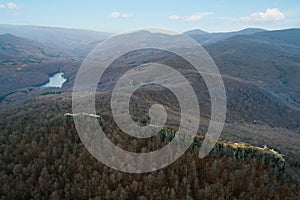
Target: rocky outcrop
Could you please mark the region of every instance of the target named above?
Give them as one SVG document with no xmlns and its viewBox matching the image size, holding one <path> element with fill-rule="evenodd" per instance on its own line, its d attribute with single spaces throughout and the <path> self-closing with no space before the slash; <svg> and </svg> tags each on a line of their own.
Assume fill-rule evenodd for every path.
<svg viewBox="0 0 300 200">
<path fill-rule="evenodd" d="M 274 169 L 278 170 L 279 172 L 283 172 L 286 166 L 286 161 L 283 155 L 273 149 L 269 148 L 265 145 L 264 147 L 259 147 L 244 143 L 241 142 L 239 143 L 228 141 L 219 140 L 215 145 L 213 149 L 208 156 L 215 156 L 221 154 L 232 156 L 236 159 L 243 160 L 255 158 L 266 163 L 271 163 Z M 163 128 L 160 133 L 163 135 L 163 139 L 170 141 L 176 133 L 175 131 L 169 128 Z M 200 147 L 204 138 L 203 136 L 195 136 L 193 146 Z"/>
<path fill-rule="evenodd" d="M 255 158 L 261 161 L 272 165 L 274 169 L 278 170 L 279 172 L 283 172 L 286 166 L 286 162 L 284 156 L 278 152 L 273 149 L 269 148 L 265 145 L 264 147 L 259 147 L 244 143 L 241 142 L 239 143 L 229 141 L 219 140 L 215 145 L 213 149 L 208 156 L 216 156 L 221 154 L 231 156 L 235 159 L 242 160 L 251 159 Z M 183 134 L 178 132 L 172 128 L 164 127 L 150 127 L 160 129 L 158 133 L 159 137 L 164 141 L 170 141 L 174 139 L 175 134 Z M 98 119 L 99 123 L 102 127 L 105 125 L 105 121 L 99 115 L 83 113 L 73 114 L 67 113 L 65 114 L 66 122 L 69 126 L 74 117 L 94 117 Z M 201 136 L 194 137 L 193 147 L 201 147 L 204 138 L 205 137 Z M 192 137 L 194 136 L 189 136 Z M 181 141 L 176 141 L 179 142 Z"/>
<path fill-rule="evenodd" d="M 71 114 L 73 113 L 67 113 L 64 115 L 66 120 L 70 119 L 68 120 L 70 120 L 74 118 L 75 117 L 88 117 L 97 118 L 101 126 L 104 126 L 105 124 L 105 120 L 100 116 L 95 114 L 81 113 Z"/>
</svg>

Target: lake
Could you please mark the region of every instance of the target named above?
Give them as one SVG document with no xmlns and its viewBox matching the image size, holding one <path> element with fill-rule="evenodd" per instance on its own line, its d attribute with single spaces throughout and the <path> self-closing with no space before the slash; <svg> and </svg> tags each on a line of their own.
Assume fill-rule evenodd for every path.
<svg viewBox="0 0 300 200">
<path fill-rule="evenodd" d="M 49 82 L 46 83 L 41 86 L 42 87 L 56 87 L 61 88 L 64 83 L 65 83 L 67 79 L 63 77 L 64 73 L 63 72 L 59 72 L 53 75 L 54 76 L 49 77 Z"/>
</svg>

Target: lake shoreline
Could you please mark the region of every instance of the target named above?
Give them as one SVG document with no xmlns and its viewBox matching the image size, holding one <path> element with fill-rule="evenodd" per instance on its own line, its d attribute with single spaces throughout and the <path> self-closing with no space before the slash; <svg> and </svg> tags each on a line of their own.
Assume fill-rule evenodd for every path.
<svg viewBox="0 0 300 200">
<path fill-rule="evenodd" d="M 47 76 L 49 76 L 49 80 L 48 81 L 37 86 L 37 87 L 42 88 L 62 88 L 63 84 L 67 82 L 67 78 L 64 77 L 64 73 L 63 71 L 59 71 L 50 75 Z"/>
</svg>

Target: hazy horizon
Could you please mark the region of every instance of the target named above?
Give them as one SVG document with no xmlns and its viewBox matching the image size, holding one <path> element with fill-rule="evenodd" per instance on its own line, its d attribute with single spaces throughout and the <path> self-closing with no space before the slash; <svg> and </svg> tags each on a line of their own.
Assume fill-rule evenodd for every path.
<svg viewBox="0 0 300 200">
<path fill-rule="evenodd" d="M 245 30 L 250 29 L 262 29 L 266 31 L 286 30 L 291 29 L 300 29 L 300 27 L 296 27 L 278 28 L 274 29 L 259 27 L 249 27 L 251 26 L 239 29 L 235 29 L 226 31 L 207 31 L 207 30 L 195 27 L 195 28 L 179 31 L 171 29 L 165 29 L 177 32 L 182 33 L 195 30 L 199 30 L 208 33 L 219 33 L 236 32 Z M 113 32 L 108 30 L 102 29 L 104 30 L 91 29 L 87 28 L 73 27 L 53 26 L 42 25 L 36 24 L 8 24 L 2 23 L 4 24 L 0 24 L 0 26 L 16 26 L 35 27 L 54 28 L 65 29 L 69 29 L 80 30 L 91 31 L 107 33 L 114 34 L 118 32 Z M 161 27 L 144 27 L 140 28 L 135 28 L 126 30 L 120 32 L 125 32 L 135 30 L 139 30 L 153 28 L 164 29 Z M 0 34 L 4 34 L 6 33 L 1 33 L 0 31 Z"/>
<path fill-rule="evenodd" d="M 55 0 L 50 2 L 28 1 L 15 0 L 14 2 L 6 1 L 0 1 L 0 24 L 27 25 L 31 25 L 83 29 L 109 32 L 114 33 L 146 27 L 153 27 L 169 29 L 179 32 L 195 29 L 200 29 L 209 32 L 226 32 L 240 30 L 250 27 L 266 29 L 277 29 L 300 28 L 300 18 L 298 1 L 293 0 L 289 1 L 268 0 L 262 1 L 256 0 L 247 2 L 234 0 L 229 3 L 224 0 L 219 0 L 212 2 L 191 0 L 187 2 L 167 0 L 163 2 L 157 1 L 145 2 L 133 1 L 130 3 L 118 0 L 113 2 L 105 1 L 78 1 L 76 4 L 70 1 L 59 1 Z"/>
</svg>

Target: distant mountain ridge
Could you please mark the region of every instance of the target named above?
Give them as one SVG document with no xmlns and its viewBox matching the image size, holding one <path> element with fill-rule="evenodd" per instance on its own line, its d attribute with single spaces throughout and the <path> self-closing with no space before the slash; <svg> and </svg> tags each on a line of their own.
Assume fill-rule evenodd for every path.
<svg viewBox="0 0 300 200">
<path fill-rule="evenodd" d="M 6 25 L 0 24 L 0 34 L 7 33 L 17 36 L 33 40 L 39 42 L 53 45 L 72 51 L 75 55 L 79 56 L 88 52 L 94 47 L 96 41 L 101 41 L 105 39 L 111 35 L 110 33 L 100 32 L 88 30 L 74 29 L 65 28 L 49 27 L 40 26 L 10 25 Z"/>
<path fill-rule="evenodd" d="M 37 59 L 37 60 L 54 58 L 67 56 L 68 52 L 65 50 L 61 48 L 52 45 L 48 45 L 44 44 L 31 40 L 15 36 L 11 34 L 0 34 L 0 60 L 7 60 L 14 59 L 12 60 L 31 59 Z"/>
<path fill-rule="evenodd" d="M 297 127 L 297 124 L 300 119 L 297 115 L 300 107 L 300 81 L 299 77 L 300 71 L 300 29 L 293 29 L 274 31 L 265 31 L 258 29 L 246 29 L 241 31 L 226 33 L 226 37 L 221 33 L 221 37 L 215 37 L 202 45 L 208 52 L 214 60 L 218 67 L 226 84 L 226 92 L 232 101 L 228 101 L 232 110 L 231 114 L 235 112 L 234 116 L 240 116 L 250 121 L 253 119 L 262 121 L 267 118 L 269 124 L 282 124 L 281 127 L 288 123 L 290 127 Z M 73 59 L 61 60 L 54 56 L 68 54 L 68 50 L 62 49 L 61 54 L 58 47 L 18 37 L 5 33 L 2 37 L 0 57 L 8 59 L 23 59 L 40 58 L 43 64 L 31 64 L 29 60 L 28 67 L 21 67 L 25 62 L 13 62 L 7 67 L 2 67 L 0 82 L 4 83 L 2 91 L 9 92 L 9 91 L 27 86 L 33 86 L 42 83 L 39 79 L 32 83 L 33 77 L 29 75 L 28 71 L 33 72 L 38 71 L 43 73 L 45 78 L 47 74 L 63 69 L 68 76 L 69 86 L 72 85 L 74 78 L 82 60 L 92 47 L 85 44 L 86 51 L 78 55 L 82 58 L 74 60 L 79 61 L 73 64 Z M 168 56 L 160 53 L 148 54 L 145 53 L 133 58 L 138 62 L 147 55 L 147 58 L 154 61 L 161 60 L 165 61 Z M 116 68 L 113 73 L 109 73 L 101 86 L 101 89 L 109 88 L 113 82 L 111 81 L 114 76 L 120 72 L 120 68 Z M 22 79 L 26 79 L 30 80 L 27 84 L 13 85 L 16 81 L 9 83 L 7 77 L 21 75 Z M 220 35 L 220 33 L 207 33 L 197 30 L 193 30 L 188 33 L 202 35 L 209 37 L 212 35 Z M 147 37 L 153 33 L 145 31 L 140 31 L 133 36 L 137 39 Z M 205 89 L 205 84 L 203 88 L 196 86 L 200 96 Z M 295 120 L 287 118 L 280 119 L 282 112 L 285 116 L 289 116 Z M 155 33 L 157 37 L 168 37 L 167 35 Z M 169 64 L 175 64 L 180 62 L 171 59 Z M 46 61 L 53 58 L 51 63 Z M 134 64 L 127 63 L 128 67 Z M 94 41 L 94 46 L 98 43 Z M 206 111 L 208 114 L 208 105 Z M 117 44 L 114 48 L 118 48 Z"/>
<path fill-rule="evenodd" d="M 300 29 L 287 29 L 283 30 L 267 31 L 266 31 L 254 33 L 253 36 L 259 39 L 263 39 L 267 41 L 272 42 L 276 41 L 282 43 L 282 44 L 286 44 L 300 46 Z"/>
<path fill-rule="evenodd" d="M 191 30 L 183 33 L 186 35 L 192 38 L 201 44 L 217 42 L 217 41 L 229 38 L 233 36 L 240 35 L 250 35 L 255 33 L 267 31 L 265 29 L 253 28 L 248 28 L 239 31 L 227 32 L 222 32 L 210 33 L 203 31 L 199 29 Z"/>
</svg>

